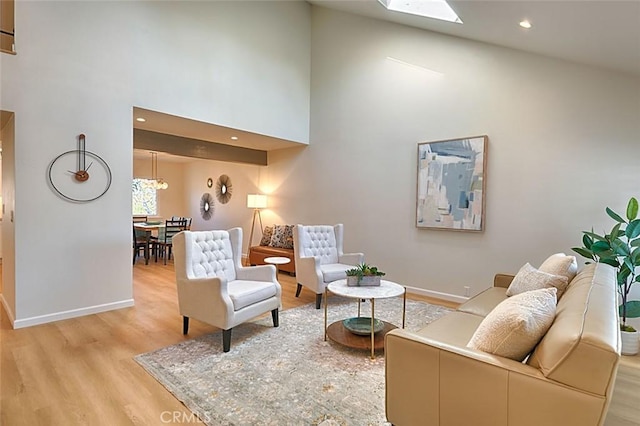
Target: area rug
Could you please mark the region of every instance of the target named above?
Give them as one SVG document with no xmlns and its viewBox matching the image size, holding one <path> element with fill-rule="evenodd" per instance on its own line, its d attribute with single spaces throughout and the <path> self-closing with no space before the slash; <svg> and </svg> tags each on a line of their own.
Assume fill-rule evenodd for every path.
<svg viewBox="0 0 640 426">
<path fill-rule="evenodd" d="M 349 349 L 330 341 L 324 341 L 324 309 L 316 310 L 313 304 L 280 312 L 280 326 L 274 329 L 270 315 L 239 326 L 233 329 L 230 353 L 223 353 L 221 331 L 138 356 L 134 359 L 208 426 L 228 425 L 386 425 L 384 406 L 384 352 L 377 352 L 374 360 L 370 360 L 369 351 Z M 406 329 L 415 330 L 449 312 L 447 308 L 407 299 L 406 312 Z M 402 299 L 376 299 L 376 317 L 398 325 L 402 323 Z M 331 296 L 329 307 L 329 323 L 357 315 L 357 303 L 352 300 Z M 370 304 L 362 303 L 362 316 L 368 316 Z"/>
</svg>

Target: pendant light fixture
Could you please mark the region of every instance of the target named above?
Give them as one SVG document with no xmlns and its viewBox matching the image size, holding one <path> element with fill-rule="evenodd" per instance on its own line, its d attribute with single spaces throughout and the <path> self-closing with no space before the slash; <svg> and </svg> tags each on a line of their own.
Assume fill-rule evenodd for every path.
<svg viewBox="0 0 640 426">
<path fill-rule="evenodd" d="M 157 190 L 162 189 L 166 189 L 169 187 L 168 183 L 163 180 L 162 178 L 158 178 L 157 175 L 157 152 L 151 152 L 152 158 L 152 179 L 154 182 L 155 187 Z"/>
</svg>

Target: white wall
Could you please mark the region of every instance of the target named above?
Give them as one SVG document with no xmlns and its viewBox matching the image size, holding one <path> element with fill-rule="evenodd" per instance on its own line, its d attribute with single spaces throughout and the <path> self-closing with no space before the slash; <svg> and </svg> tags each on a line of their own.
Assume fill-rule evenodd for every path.
<svg viewBox="0 0 640 426">
<path fill-rule="evenodd" d="M 17 55 L 0 55 L 2 97 L 0 109 L 15 111 L 15 281 L 3 285 L 15 287 L 15 328 L 130 305 L 132 301 L 130 228 L 132 163 L 132 108 L 136 106 L 306 143 L 309 123 L 309 43 L 310 7 L 305 2 L 122 2 L 33 1 L 16 3 Z M 60 153 L 75 147 L 77 134 L 86 133 L 87 149 L 97 152 L 110 164 L 113 176 L 112 188 L 99 200 L 85 204 L 71 204 L 55 196 L 47 185 L 46 170 L 51 160 Z"/>
<path fill-rule="evenodd" d="M 310 146 L 303 151 L 295 149 L 271 153 L 269 173 L 281 201 L 279 210 L 286 222 L 344 224 L 346 250 L 366 252 L 366 260 L 387 272 L 388 278 L 409 286 L 462 297 L 464 286 L 470 286 L 472 295 L 491 285 L 494 272 L 516 272 L 527 261 L 537 266 L 549 255 L 581 244 L 581 230 L 610 228 L 605 206 L 624 211 L 629 196 L 639 196 L 640 79 L 515 51 L 314 7 L 312 15 L 312 93 Z M 486 203 L 486 225 L 484 233 L 423 230 L 415 227 L 417 143 L 484 134 L 489 136 Z M 442 73 L 435 74 L 387 60 L 388 56 Z"/>
</svg>

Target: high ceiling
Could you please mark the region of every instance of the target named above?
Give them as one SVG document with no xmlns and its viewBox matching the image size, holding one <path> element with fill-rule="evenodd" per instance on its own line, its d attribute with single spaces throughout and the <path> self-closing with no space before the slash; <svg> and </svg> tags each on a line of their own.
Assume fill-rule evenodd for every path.
<svg viewBox="0 0 640 426">
<path fill-rule="evenodd" d="M 525 51 L 617 71 L 640 77 L 640 0 L 592 0 L 538 1 L 515 0 L 490 1 L 480 0 L 449 0 L 450 4 L 464 23 L 457 24 L 388 11 L 376 0 L 306 0 L 310 4 L 450 35 Z M 266 151 L 300 145 L 293 142 L 207 123 L 198 122 L 136 108 L 133 113 L 136 117 L 144 112 L 148 122 L 142 123 L 134 122 L 134 127 L 169 134 L 262 150 Z M 529 20 L 534 26 L 527 31 L 517 24 L 524 19 Z M 149 158 L 148 150 L 135 154 L 140 158 Z M 234 135 L 240 137 L 236 142 L 229 138 Z"/>
<path fill-rule="evenodd" d="M 496 1 L 474 0 L 449 0 L 450 5 L 462 20 L 464 24 L 457 24 L 395 12 L 388 11 L 376 0 L 306 0 L 311 4 L 360 15 L 469 39 L 618 71 L 640 76 L 640 0 L 619 1 L 615 0 L 566 0 L 562 1 L 548 0 L 508 0 Z M 534 26 L 527 31 L 517 24 L 525 18 Z"/>
</svg>

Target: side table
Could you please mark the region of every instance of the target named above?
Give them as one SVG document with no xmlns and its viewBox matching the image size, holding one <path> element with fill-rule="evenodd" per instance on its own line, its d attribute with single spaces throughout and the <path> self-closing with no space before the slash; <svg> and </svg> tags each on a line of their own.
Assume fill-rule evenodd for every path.
<svg viewBox="0 0 640 426">
<path fill-rule="evenodd" d="M 264 258 L 264 263 L 272 264 L 276 266 L 276 270 L 278 271 L 278 265 L 281 265 L 290 263 L 291 261 L 289 258 L 285 257 L 268 257 Z"/>
</svg>

